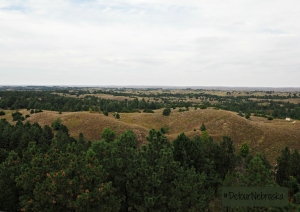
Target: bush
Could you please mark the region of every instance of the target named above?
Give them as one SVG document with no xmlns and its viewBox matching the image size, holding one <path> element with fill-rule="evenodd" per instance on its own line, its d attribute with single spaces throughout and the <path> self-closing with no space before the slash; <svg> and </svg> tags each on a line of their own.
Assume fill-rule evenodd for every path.
<svg viewBox="0 0 300 212">
<path fill-rule="evenodd" d="M 273 120 L 273 118 L 274 117 L 270 116 L 269 115 L 268 120 Z"/>
<path fill-rule="evenodd" d="M 238 115 L 242 117 L 244 117 L 244 113 L 243 115 L 242 111 L 239 111 Z"/>
<path fill-rule="evenodd" d="M 169 131 L 169 127 L 167 126 L 165 126 L 161 128 L 160 131 L 164 134 L 168 133 Z"/>
<path fill-rule="evenodd" d="M 102 112 L 104 113 L 103 114 L 106 116 L 108 116 L 108 111 L 106 110 Z"/>
<path fill-rule="evenodd" d="M 120 119 L 120 117 L 119 113 L 115 113 L 113 116 L 117 119 Z"/>
<path fill-rule="evenodd" d="M 4 111 L 0 111 L 0 116 L 6 115 L 5 114 L 5 112 Z"/>
<path fill-rule="evenodd" d="M 200 109 L 207 109 L 207 106 L 203 105 L 200 105 Z"/>
<path fill-rule="evenodd" d="M 169 116 L 171 112 L 171 109 L 169 108 L 165 108 L 163 111 L 163 115 L 165 116 Z"/>
<path fill-rule="evenodd" d="M 144 109 L 143 112 L 146 113 L 153 113 L 155 112 L 151 109 Z"/>
<path fill-rule="evenodd" d="M 204 124 L 202 124 L 200 128 L 200 129 L 202 132 L 206 130 L 207 130 Z"/>
<path fill-rule="evenodd" d="M 184 112 L 185 110 L 181 108 L 177 111 L 180 112 Z"/>
</svg>

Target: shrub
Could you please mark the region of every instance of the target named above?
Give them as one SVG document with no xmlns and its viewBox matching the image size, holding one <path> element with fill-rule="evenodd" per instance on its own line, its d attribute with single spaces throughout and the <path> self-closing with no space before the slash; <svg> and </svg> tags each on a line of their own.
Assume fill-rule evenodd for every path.
<svg viewBox="0 0 300 212">
<path fill-rule="evenodd" d="M 171 112 L 171 109 L 169 108 L 165 108 L 163 111 L 163 115 L 165 116 L 169 116 Z"/>
<path fill-rule="evenodd" d="M 153 113 L 155 112 L 151 109 L 144 109 L 143 112 L 146 113 Z"/>
<path fill-rule="evenodd" d="M 203 131 L 207 130 L 204 124 L 202 124 L 200 128 L 201 131 Z"/>
<path fill-rule="evenodd" d="M 182 112 L 186 111 L 185 110 L 181 108 L 177 111 Z"/>
<path fill-rule="evenodd" d="M 168 133 L 169 131 L 169 127 L 167 126 L 165 126 L 161 128 L 160 131 L 164 134 Z"/>
<path fill-rule="evenodd" d="M 242 111 L 239 111 L 238 115 L 242 117 L 244 117 L 244 113 L 243 115 Z"/>
<path fill-rule="evenodd" d="M 203 105 L 200 105 L 200 109 L 207 109 L 207 106 Z"/>
<path fill-rule="evenodd" d="M 113 116 L 117 119 L 120 119 L 120 117 L 119 113 L 115 113 Z"/>
<path fill-rule="evenodd" d="M 243 143 L 240 149 L 240 154 L 242 157 L 246 157 L 249 153 L 249 147 L 247 143 L 245 143 L 247 142 Z"/>
</svg>

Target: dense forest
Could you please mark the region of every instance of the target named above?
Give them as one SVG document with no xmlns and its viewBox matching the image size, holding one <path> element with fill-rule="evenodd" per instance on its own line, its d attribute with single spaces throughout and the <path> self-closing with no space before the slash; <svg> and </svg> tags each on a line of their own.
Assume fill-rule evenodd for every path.
<svg viewBox="0 0 300 212">
<path fill-rule="evenodd" d="M 214 141 L 203 124 L 202 128 L 202 135 L 191 138 L 182 133 L 173 141 L 168 141 L 161 131 L 150 130 L 147 139 L 149 144 L 138 147 L 135 135 L 132 131 L 126 131 L 117 138 L 114 131 L 106 127 L 99 135 L 99 140 L 94 142 L 86 141 L 82 132 L 75 138 L 71 137 L 66 126 L 58 119 L 53 122 L 52 126 L 41 127 L 38 123 L 23 122 L 19 120 L 13 126 L 3 118 L 0 122 L 0 185 L 1 189 L 0 198 L 0 210 L 9 211 L 212 211 L 300 211 L 300 156 L 298 151 L 291 152 L 288 147 L 282 150 L 282 154 L 277 157 L 277 166 L 274 170 L 264 155 L 250 153 L 248 144 L 244 143 L 240 149 L 236 151 L 231 137 L 225 137 L 219 142 Z M 289 188 L 289 205 L 281 208 L 223 208 L 220 199 L 220 190 L 221 186 L 284 186 Z"/>
</svg>

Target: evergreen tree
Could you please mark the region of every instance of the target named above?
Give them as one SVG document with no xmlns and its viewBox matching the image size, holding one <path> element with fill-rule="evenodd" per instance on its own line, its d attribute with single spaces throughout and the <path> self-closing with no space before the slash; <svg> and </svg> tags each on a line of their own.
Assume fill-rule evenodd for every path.
<svg viewBox="0 0 300 212">
<path fill-rule="evenodd" d="M 260 156 L 255 156 L 250 162 L 247 169 L 245 170 L 243 174 L 239 173 L 238 174 L 238 178 L 240 181 L 240 186 L 247 186 L 258 187 L 269 186 L 273 186 L 275 185 L 271 172 L 264 166 Z"/>
<path fill-rule="evenodd" d="M 114 140 L 116 136 L 116 134 L 111 128 L 107 127 L 101 132 L 101 138 L 105 140 L 106 142 L 110 142 L 114 141 Z"/>
<path fill-rule="evenodd" d="M 62 124 L 62 122 L 60 118 L 57 119 L 53 122 L 51 126 L 52 126 L 53 129 L 57 131 L 58 130 L 59 130 Z"/>
<path fill-rule="evenodd" d="M 185 167 L 186 168 L 190 168 L 194 167 L 198 172 L 202 172 L 204 167 L 205 161 L 202 142 L 200 141 L 192 140 L 189 138 L 183 133 L 182 133 L 173 141 L 174 151 L 174 159 L 179 162 L 180 162 L 181 166 Z"/>
<path fill-rule="evenodd" d="M 172 185 L 171 183 L 174 179 L 175 174 L 179 167 L 179 163 L 174 161 L 173 157 L 173 153 L 169 143 L 165 137 L 163 136 L 161 132 L 158 132 L 153 129 L 149 131 L 149 135 L 147 138 L 148 142 L 149 142 L 147 146 L 143 146 L 139 151 L 138 155 L 138 160 L 135 161 L 140 164 L 136 171 L 132 173 L 134 177 L 130 187 L 130 191 L 133 195 L 132 196 L 134 204 L 134 209 L 141 211 L 169 211 L 169 205 L 171 194 L 171 189 Z"/>
<path fill-rule="evenodd" d="M 240 150 L 240 154 L 242 157 L 246 157 L 249 153 L 249 147 L 247 143 L 245 142 L 244 142 L 241 147 Z"/>
<path fill-rule="evenodd" d="M 216 153 L 214 159 L 216 166 L 216 170 L 219 175 L 223 180 L 228 172 L 232 172 L 236 166 L 237 158 L 234 153 L 235 152 L 235 148 L 233 144 L 233 142 L 230 137 L 226 136 L 224 136 L 222 142 L 220 142 L 220 146 L 217 146 L 216 151 Z"/>
<path fill-rule="evenodd" d="M 8 156 L 4 162 L 0 164 L 0 186 L 1 190 L 0 195 L 0 210 L 7 211 L 19 211 L 19 195 L 20 197 L 22 191 L 21 189 L 17 187 L 15 180 L 16 176 L 20 175 L 21 171 L 21 162 L 19 157 L 17 153 L 13 151 L 11 151 Z"/>
<path fill-rule="evenodd" d="M 291 155 L 290 153 L 290 149 L 287 147 L 286 146 L 284 150 L 282 150 L 281 157 L 280 155 L 277 159 L 277 165 L 278 172 L 277 170 L 276 180 L 278 184 L 282 186 L 284 181 L 288 181 L 289 180 L 290 172 L 289 166 L 290 162 Z"/>
<path fill-rule="evenodd" d="M 207 211 L 209 206 L 209 202 L 213 199 L 213 190 L 209 188 L 208 190 L 205 186 L 206 175 L 202 173 L 202 174 L 197 173 L 194 168 L 189 169 L 185 169 L 181 166 L 177 171 L 176 175 L 176 179 L 172 182 L 171 193 L 171 197 L 168 205 L 169 207 L 169 211 L 189 211 L 193 212 L 200 211 Z"/>
<path fill-rule="evenodd" d="M 204 124 L 202 124 L 200 128 L 201 131 L 203 131 L 207 130 Z"/>
<path fill-rule="evenodd" d="M 169 116 L 171 112 L 171 109 L 169 108 L 165 108 L 163 111 L 163 115 L 165 116 Z"/>
</svg>

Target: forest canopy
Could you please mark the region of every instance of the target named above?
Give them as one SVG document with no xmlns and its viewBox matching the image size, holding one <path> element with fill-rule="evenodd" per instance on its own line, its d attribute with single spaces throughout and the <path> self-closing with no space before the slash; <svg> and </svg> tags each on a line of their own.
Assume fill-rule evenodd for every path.
<svg viewBox="0 0 300 212">
<path fill-rule="evenodd" d="M 290 204 L 284 208 L 273 208 L 272 211 L 282 211 L 299 210 L 300 198 L 300 169 L 298 165 L 300 161 L 300 155 L 296 149 L 293 153 L 286 147 L 277 159 L 278 165 L 275 173 L 265 155 L 244 154 L 244 150 L 237 154 L 231 137 L 225 137 L 219 142 L 215 142 L 206 130 L 202 130 L 202 136 L 191 138 L 182 133 L 172 142 L 168 141 L 161 131 L 150 130 L 147 138 L 148 144 L 139 146 L 135 135 L 130 129 L 117 137 L 114 131 L 109 128 L 98 134 L 101 139 L 93 142 L 86 141 L 82 132 L 76 140 L 68 134 L 68 129 L 59 120 L 55 121 L 52 127 L 46 125 L 42 127 L 37 123 L 31 124 L 27 122 L 23 124 L 20 120 L 13 126 L 4 119 L 0 120 L 0 186 L 2 190 L 0 197 L 0 209 L 6 211 L 179 211 L 205 211 L 211 209 L 215 204 L 215 210 L 223 210 L 220 201 L 220 187 L 225 186 L 285 186 L 289 188 Z M 234 211 L 241 211 L 238 207 Z"/>
</svg>

